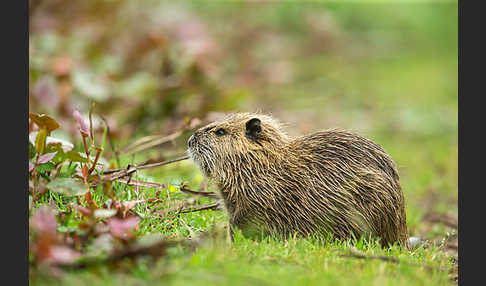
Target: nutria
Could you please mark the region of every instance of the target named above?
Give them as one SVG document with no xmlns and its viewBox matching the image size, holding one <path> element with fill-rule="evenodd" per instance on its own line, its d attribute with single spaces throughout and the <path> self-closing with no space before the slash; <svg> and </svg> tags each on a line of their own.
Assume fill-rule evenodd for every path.
<svg viewBox="0 0 486 286">
<path fill-rule="evenodd" d="M 377 144 L 365 138 L 347 131 L 337 130 L 322 131 L 299 137 L 290 137 L 283 129 L 277 120 L 267 115 L 250 113 L 236 113 L 197 130 L 188 140 L 188 151 L 189 155 L 206 177 L 215 182 L 219 190 L 229 217 L 230 226 L 239 228 L 246 237 L 259 233 L 266 235 L 286 236 L 291 235 L 307 236 L 316 234 L 326 236 L 330 234 L 338 239 L 358 238 L 362 236 L 379 238 L 383 246 L 395 243 L 402 245 L 407 241 L 407 231 L 404 199 L 396 166 L 388 154 Z"/>
</svg>

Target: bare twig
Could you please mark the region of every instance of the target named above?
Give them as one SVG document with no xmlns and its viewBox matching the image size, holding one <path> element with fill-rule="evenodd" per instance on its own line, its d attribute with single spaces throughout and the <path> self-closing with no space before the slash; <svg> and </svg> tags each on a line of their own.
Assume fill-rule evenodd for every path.
<svg viewBox="0 0 486 286">
<path fill-rule="evenodd" d="M 126 169 L 122 169 L 108 170 L 103 172 L 103 174 L 108 175 L 106 174 L 120 173 L 119 175 L 122 177 L 134 172 L 137 170 L 156 167 L 165 165 L 173 163 L 184 160 L 189 159 L 189 156 L 185 156 L 178 158 L 149 164 L 138 166 L 129 166 L 131 167 Z"/>
<path fill-rule="evenodd" d="M 189 159 L 189 156 L 186 156 L 182 157 L 170 160 L 159 162 L 149 164 L 136 167 L 138 168 L 136 169 L 144 169 L 156 167 L 166 165 L 172 163 L 173 163 L 184 160 Z"/>
<path fill-rule="evenodd" d="M 200 211 L 205 210 L 218 210 L 221 208 L 221 204 L 219 203 L 212 203 L 214 204 L 205 205 L 198 208 L 186 208 L 182 209 L 182 208 L 167 210 L 166 212 L 176 211 L 178 213 L 176 214 L 184 213 L 188 213 Z"/>
<path fill-rule="evenodd" d="M 198 208 L 188 208 L 180 210 L 179 214 L 180 213 L 187 213 L 200 211 L 205 210 L 219 210 L 221 207 L 220 203 L 212 203 L 214 204 L 205 205 Z"/>
<path fill-rule="evenodd" d="M 138 166 L 134 166 L 128 165 L 125 169 L 121 169 L 109 170 L 103 172 L 104 175 L 110 175 L 105 177 L 100 181 L 90 186 L 94 187 L 104 182 L 109 181 L 113 181 L 130 175 L 137 171 L 137 170 L 151 168 L 165 165 L 169 164 L 188 159 L 190 157 L 188 156 L 178 158 L 174 159 L 160 162 Z M 130 184 L 130 179 L 124 183 Z M 159 185 L 156 187 L 160 187 Z M 154 186 L 156 185 L 151 185 Z"/>
<path fill-rule="evenodd" d="M 165 188 L 166 186 L 166 184 L 161 184 L 153 182 L 137 181 L 130 181 L 126 179 L 121 178 L 117 180 L 122 183 L 124 183 L 130 185 L 146 187 L 157 188 Z"/>
<path fill-rule="evenodd" d="M 91 168 L 89 169 L 88 174 L 88 175 L 92 173 L 95 168 L 99 158 L 102 151 L 102 149 L 98 147 L 95 147 L 97 151 L 97 153 L 95 159 Z"/>
<path fill-rule="evenodd" d="M 186 185 L 182 185 L 181 187 L 180 185 L 180 190 L 185 193 L 186 193 L 199 196 L 211 198 L 217 198 L 219 197 L 215 194 L 217 193 L 211 192 L 195 191 L 188 189 Z"/>
</svg>

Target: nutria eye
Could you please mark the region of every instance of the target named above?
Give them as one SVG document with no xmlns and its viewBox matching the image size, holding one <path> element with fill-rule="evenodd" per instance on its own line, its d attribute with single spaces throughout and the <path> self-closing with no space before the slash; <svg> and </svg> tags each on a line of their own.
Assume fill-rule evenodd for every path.
<svg viewBox="0 0 486 286">
<path fill-rule="evenodd" d="M 226 132 L 224 129 L 221 128 L 215 131 L 215 133 L 216 135 L 221 136 L 227 133 Z"/>
</svg>

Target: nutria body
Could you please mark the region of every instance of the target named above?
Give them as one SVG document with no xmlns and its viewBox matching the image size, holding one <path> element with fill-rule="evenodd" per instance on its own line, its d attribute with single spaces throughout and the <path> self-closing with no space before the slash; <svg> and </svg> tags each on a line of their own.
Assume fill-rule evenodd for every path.
<svg viewBox="0 0 486 286">
<path fill-rule="evenodd" d="M 325 236 L 330 233 L 337 239 L 365 236 L 379 237 L 383 246 L 397 242 L 401 244 L 407 241 L 407 231 L 404 198 L 399 182 L 399 177 L 394 162 L 380 146 L 369 140 L 350 132 L 335 130 L 323 131 L 299 137 L 290 137 L 281 129 L 281 124 L 270 116 L 250 113 L 237 113 L 199 129 L 191 137 L 188 142 L 189 148 L 188 153 L 203 173 L 217 185 L 229 215 L 230 225 L 240 228 L 245 236 L 261 232 L 268 235 L 286 236 L 294 234 L 305 236 L 316 234 Z"/>
</svg>

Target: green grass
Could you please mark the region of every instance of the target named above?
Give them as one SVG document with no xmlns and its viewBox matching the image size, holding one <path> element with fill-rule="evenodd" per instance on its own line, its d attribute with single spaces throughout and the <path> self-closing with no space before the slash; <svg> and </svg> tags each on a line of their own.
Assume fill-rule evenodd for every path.
<svg viewBox="0 0 486 286">
<path fill-rule="evenodd" d="M 421 248 L 411 252 L 395 248 L 385 251 L 375 244 L 367 245 L 360 240 L 355 246 L 369 255 L 390 255 L 401 260 L 400 264 L 393 264 L 381 261 L 356 259 L 339 256 L 346 253 L 347 243 L 326 243 L 321 240 L 305 239 L 291 239 L 284 241 L 268 239 L 259 242 L 246 239 L 237 235 L 234 244 L 230 246 L 226 241 L 217 238 L 206 242 L 189 256 L 184 249 L 171 249 L 166 261 L 154 262 L 141 259 L 137 265 L 125 265 L 122 271 L 114 271 L 106 267 L 96 268 L 91 271 L 73 272 L 67 274 L 60 280 L 47 280 L 35 285 L 117 285 L 121 284 L 126 285 L 241 285 L 321 285 L 325 284 L 340 285 L 427 285 L 448 284 L 448 272 L 437 269 L 441 267 L 448 268 L 448 259 L 436 248 L 425 250 Z M 427 265 L 433 269 L 427 269 L 420 265 Z"/>
<path fill-rule="evenodd" d="M 384 250 L 375 243 L 368 244 L 362 241 L 353 244 L 368 255 L 388 255 L 400 259 L 399 264 L 375 260 L 363 260 L 339 256 L 350 247 L 347 243 L 338 242 L 332 243 L 316 239 L 290 239 L 283 241 L 268 239 L 261 241 L 251 241 L 236 234 L 234 245 L 230 245 L 220 237 L 208 240 L 189 256 L 183 248 L 170 249 L 167 259 L 156 263 L 141 259 L 137 265 L 124 265 L 121 271 L 114 271 L 106 267 L 97 268 L 90 271 L 70 272 L 60 280 L 47 280 L 35 285 L 120 285 L 212 285 L 371 285 L 443 285 L 449 283 L 448 272 L 438 268 L 450 269 L 450 264 L 446 256 L 435 247 L 427 250 L 420 248 L 412 252 L 396 248 Z M 199 222 L 186 218 L 186 224 Z M 428 265 L 429 269 L 420 265 Z"/>
<path fill-rule="evenodd" d="M 141 204 L 134 209 L 143 219 L 137 232 L 140 238 L 156 234 L 162 234 L 173 239 L 186 238 L 192 234 L 198 237 L 203 232 L 210 233 L 209 238 L 204 239 L 202 244 L 193 251 L 187 247 L 177 246 L 168 250 L 167 256 L 157 261 L 142 257 L 138 259 L 136 264 L 126 261 L 118 268 L 99 266 L 77 271 L 67 271 L 60 279 L 38 276 L 31 281 L 32 285 L 324 285 L 442 285 L 451 283 L 448 271 L 453 271 L 453 265 L 450 258 L 437 245 L 428 248 L 420 247 L 413 251 L 397 248 L 383 249 L 374 241 L 361 240 L 352 242 L 344 242 L 313 238 L 304 239 L 290 238 L 283 240 L 268 238 L 259 241 L 248 239 L 236 232 L 234 244 L 229 243 L 225 236 L 226 214 L 220 211 L 204 211 L 179 215 L 171 218 L 149 215 L 152 209 L 159 209 L 160 206 Z M 193 176 L 190 187 L 197 188 L 202 178 L 191 162 L 185 161 L 149 173 L 158 181 L 165 176 L 161 174 L 164 169 L 174 184 Z M 397 258 L 401 262 L 396 264 L 379 260 L 366 260 L 339 256 L 347 253 L 352 245 L 368 255 L 385 255 Z M 177 200 L 189 197 L 182 194 L 174 186 L 167 188 L 161 197 L 165 200 L 163 206 L 177 206 Z M 120 200 L 134 199 L 134 188 L 119 184 L 114 187 Z M 142 193 L 147 197 L 154 196 L 154 189 L 142 188 Z M 409 215 L 409 225 L 414 226 L 420 223 L 419 219 Z M 438 235 L 444 235 L 445 229 L 440 227 L 432 231 Z M 101 203 L 108 198 L 101 196 L 95 196 L 96 203 Z M 417 215 L 413 204 L 409 204 L 408 212 Z M 54 200 L 58 201 L 62 199 L 53 194 Z M 138 179 L 148 180 L 149 176 L 143 176 Z"/>
</svg>

